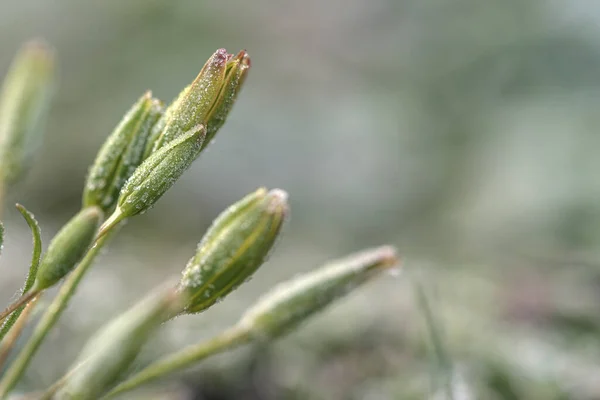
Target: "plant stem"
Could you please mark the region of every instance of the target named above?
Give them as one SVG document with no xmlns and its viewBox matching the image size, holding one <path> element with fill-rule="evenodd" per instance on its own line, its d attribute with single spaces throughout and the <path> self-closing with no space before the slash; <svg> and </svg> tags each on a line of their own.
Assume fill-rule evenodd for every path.
<svg viewBox="0 0 600 400">
<path fill-rule="evenodd" d="M 429 334 L 435 357 L 441 372 L 444 383 L 444 389 L 447 400 L 454 400 L 454 391 L 453 384 L 454 374 L 451 359 L 446 350 L 443 342 L 439 327 L 431 309 L 425 290 L 419 280 L 413 280 L 413 284 L 416 296 L 417 304 L 424 316 L 426 328 Z"/>
<path fill-rule="evenodd" d="M 111 232 L 96 240 L 95 244 L 93 245 L 79 264 L 67 278 L 53 302 L 50 305 L 37 325 L 32 335 L 21 351 L 0 382 L 0 398 L 4 398 L 15 386 L 48 333 L 59 319 L 75 292 L 78 285 L 92 264 L 94 260 L 108 240 L 116 230 L 111 230 Z"/>
<path fill-rule="evenodd" d="M 185 348 L 182 350 L 167 356 L 153 363 L 117 386 L 108 393 L 103 399 L 107 399 L 131 390 L 151 381 L 192 365 L 208 357 L 237 347 L 250 341 L 252 338 L 248 330 L 238 326 L 234 326 L 213 338 L 205 342 Z"/>
<path fill-rule="evenodd" d="M 42 396 L 36 399 L 40 400 L 51 400 L 56 393 L 66 382 L 71 376 L 73 374 L 87 362 L 84 361 L 69 371 L 61 378 L 57 381 L 41 395 Z"/>
<path fill-rule="evenodd" d="M 0 313 L 0 322 L 1 322 L 17 309 L 30 301 L 39 294 L 42 292 L 33 290 L 22 295 L 22 296 Z"/>
<path fill-rule="evenodd" d="M 15 324 L 9 334 L 4 341 L 1 342 L 0 347 L 0 370 L 1 370 L 13 347 L 20 335 L 22 331 L 26 325 L 27 320 L 35 305 L 40 296 L 35 296 L 25 307 L 23 311 L 19 316 Z"/>
</svg>

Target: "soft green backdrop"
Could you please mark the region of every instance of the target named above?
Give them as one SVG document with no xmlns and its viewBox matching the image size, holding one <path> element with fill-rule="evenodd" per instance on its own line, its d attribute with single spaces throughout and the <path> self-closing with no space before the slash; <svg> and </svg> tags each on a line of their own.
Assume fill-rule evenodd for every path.
<svg viewBox="0 0 600 400">
<path fill-rule="evenodd" d="M 167 102 L 192 79 L 215 48 L 248 49 L 254 66 L 232 114 L 213 145 L 153 210 L 132 221 L 93 270 L 69 310 L 29 370 L 23 390 L 40 389 L 59 377 L 90 333 L 156 285 L 180 272 L 211 220 L 229 204 L 260 185 L 285 188 L 291 195 L 292 218 L 274 255 L 250 283 L 204 315 L 177 319 L 143 357 L 144 361 L 206 336 L 233 322 L 248 303 L 275 282 L 352 251 L 386 242 L 400 247 L 409 275 L 381 280 L 361 290 L 270 349 L 221 357 L 150 392 L 198 399 L 370 399 L 425 398 L 435 391 L 424 321 L 414 299 L 407 276 L 423 281 L 460 378 L 477 399 L 599 398 L 599 369 L 600 193 L 600 5 L 584 0 L 468 0 L 144 1 L 4 0 L 0 5 L 0 74 L 4 73 L 21 42 L 41 36 L 55 47 L 60 65 L 60 87 L 42 150 L 26 182 L 9 193 L 9 201 L 23 203 L 38 216 L 46 242 L 79 206 L 83 178 L 99 146 L 130 104 L 148 88 Z M 7 242 L 0 264 L 0 301 L 7 302 L 19 288 L 29 257 L 30 237 L 17 212 L 6 211 Z"/>
</svg>

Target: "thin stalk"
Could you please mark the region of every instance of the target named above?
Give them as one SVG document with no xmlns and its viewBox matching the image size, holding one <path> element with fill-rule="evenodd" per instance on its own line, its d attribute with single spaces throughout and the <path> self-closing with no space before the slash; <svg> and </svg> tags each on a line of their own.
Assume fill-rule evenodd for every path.
<svg viewBox="0 0 600 400">
<path fill-rule="evenodd" d="M 445 393 L 447 400 L 454 400 L 454 395 L 453 382 L 454 376 L 452 363 L 450 357 L 447 352 L 443 342 L 439 327 L 431 309 L 427 296 L 423 287 L 417 280 L 413 280 L 417 303 L 424 316 L 426 328 L 429 334 L 436 360 L 443 376 Z"/>
<path fill-rule="evenodd" d="M 2 368 L 11 351 L 25 326 L 29 316 L 34 308 L 39 296 L 37 296 L 30 301 L 19 316 L 16 322 L 10 331 L 8 336 L 0 344 L 0 371 Z"/>
<path fill-rule="evenodd" d="M 30 291 L 22 295 L 22 296 L 0 313 L 0 322 L 1 322 L 16 310 L 20 307 L 25 305 L 32 300 L 32 299 L 42 292 L 38 290 L 36 291 Z"/>
<path fill-rule="evenodd" d="M 191 346 L 158 360 L 123 382 L 110 391 L 103 399 L 107 399 L 134 389 L 144 384 L 185 368 L 195 364 L 200 361 L 211 356 L 237 347 L 250 341 L 251 337 L 249 330 L 235 326 L 207 341 L 196 345 Z"/>
<path fill-rule="evenodd" d="M 79 264 L 71 273 L 67 278 L 53 302 L 50 305 L 37 325 L 32 335 L 21 351 L 0 382 L 0 398 L 6 396 L 14 387 L 19 380 L 44 339 L 62 314 L 75 292 L 77 287 L 99 253 L 102 248 L 107 242 L 116 230 L 112 229 L 110 233 L 96 240 L 95 244 L 93 245 Z"/>
</svg>

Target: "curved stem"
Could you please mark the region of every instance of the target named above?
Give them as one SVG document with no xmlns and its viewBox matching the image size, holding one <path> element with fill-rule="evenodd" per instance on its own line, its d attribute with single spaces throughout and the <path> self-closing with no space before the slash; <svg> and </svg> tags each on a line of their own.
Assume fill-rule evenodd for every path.
<svg viewBox="0 0 600 400">
<path fill-rule="evenodd" d="M 35 328 L 34 332 L 0 382 L 0 398 L 4 398 L 8 392 L 12 390 L 20 378 L 48 333 L 59 319 L 75 292 L 77 287 L 99 253 L 101 249 L 116 230 L 113 229 L 107 234 L 96 240 L 95 244 L 93 245 L 79 264 L 67 278 L 53 302 L 50 305 Z"/>
<path fill-rule="evenodd" d="M 22 331 L 26 325 L 27 320 L 33 309 L 36 303 L 40 296 L 36 296 L 25 306 L 23 311 L 17 318 L 16 323 L 10 333 L 5 340 L 0 343 L 0 370 L 1 370 L 13 347 L 20 335 Z"/>
<path fill-rule="evenodd" d="M 23 295 L 13 303 L 6 308 L 5 310 L 0 313 L 0 322 L 1 322 L 16 310 L 20 307 L 25 305 L 41 292 L 40 290 L 32 290 Z"/>
<path fill-rule="evenodd" d="M 187 347 L 182 350 L 167 356 L 153 363 L 117 386 L 106 395 L 103 399 L 107 399 L 131 390 L 137 387 L 166 375 L 190 366 L 210 356 L 232 349 L 248 342 L 252 339 L 248 330 L 238 326 L 235 326 L 207 341 L 199 344 Z"/>
</svg>

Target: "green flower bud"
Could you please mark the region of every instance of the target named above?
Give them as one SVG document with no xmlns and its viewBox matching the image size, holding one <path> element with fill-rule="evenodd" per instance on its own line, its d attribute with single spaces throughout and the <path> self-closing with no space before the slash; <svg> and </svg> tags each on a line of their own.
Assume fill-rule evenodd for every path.
<svg viewBox="0 0 600 400">
<path fill-rule="evenodd" d="M 110 322 L 90 339 L 80 354 L 72 369 L 73 373 L 68 376 L 64 386 L 55 398 L 59 399 L 95 400 L 99 398 L 118 382 L 135 360 L 144 345 L 153 335 L 173 311 L 179 308 L 177 294 L 171 289 L 151 296 L 137 304 Z"/>
<path fill-rule="evenodd" d="M 284 220 L 288 212 L 287 193 L 278 189 L 267 191 L 261 188 L 230 207 L 218 217 L 200 242 L 195 256 L 190 259 L 182 275 L 180 290 L 186 295 L 185 312 L 190 313 L 201 312 L 220 300 L 248 279 L 263 263 L 278 236 Z"/>
<path fill-rule="evenodd" d="M 90 246 L 93 244 L 95 236 L 103 215 L 101 209 L 92 206 L 82 210 L 69 221 L 57 234 L 52 240 L 39 266 L 33 291 L 43 290 L 52 286 L 65 276 L 73 269 L 86 253 Z"/>
<path fill-rule="evenodd" d="M 31 42 L 24 46 L 15 58 L 5 79 L 0 94 L 0 181 L 10 184 L 16 182 L 29 165 L 29 160 L 41 140 L 41 135 L 44 121 L 49 110 L 51 96 L 53 92 L 55 69 L 53 53 L 43 44 L 38 42 Z"/>
<path fill-rule="evenodd" d="M 218 49 L 207 62 L 191 85 L 184 89 L 173 103 L 167 108 L 163 127 L 153 144 L 152 152 L 156 151 L 196 125 L 201 124 L 207 127 L 207 139 L 204 143 L 204 148 L 223 124 L 246 77 L 250 64 L 250 58 L 246 52 L 242 51 L 235 57 L 224 49 Z"/>
<path fill-rule="evenodd" d="M 121 188 L 137 167 L 141 163 L 147 140 L 152 128 L 163 113 L 163 106 L 159 100 L 152 98 L 151 92 L 146 92 L 129 110 L 102 146 L 88 175 L 83 194 L 83 207 L 98 206 L 106 212 L 112 208 L 117 200 Z"/>
<path fill-rule="evenodd" d="M 204 126 L 200 125 L 174 140 L 142 162 L 122 188 L 117 203 L 117 207 L 111 216 L 100 228 L 99 236 L 104 234 L 115 225 L 124 219 L 146 211 L 166 192 L 194 161 L 200 151 L 206 132 Z"/>
<path fill-rule="evenodd" d="M 258 338 L 275 338 L 290 331 L 313 314 L 324 309 L 327 305 L 356 288 L 381 272 L 397 265 L 399 261 L 394 248 L 387 246 L 365 251 L 334 262 L 324 267 L 279 285 L 265 295 L 251 308 L 244 315 L 240 321 L 240 326 L 248 330 Z"/>
</svg>

